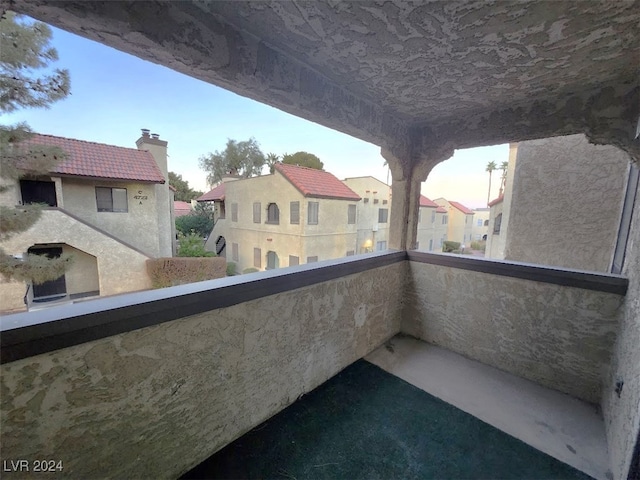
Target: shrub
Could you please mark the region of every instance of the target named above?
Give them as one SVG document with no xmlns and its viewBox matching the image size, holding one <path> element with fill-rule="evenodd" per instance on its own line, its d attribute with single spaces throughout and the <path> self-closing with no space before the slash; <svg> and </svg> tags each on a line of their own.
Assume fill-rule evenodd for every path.
<svg viewBox="0 0 640 480">
<path fill-rule="evenodd" d="M 152 282 L 153 288 L 161 288 L 226 277 L 226 259 L 219 257 L 214 258 L 165 258 L 151 259 L 147 260 L 147 270 Z"/>
<path fill-rule="evenodd" d="M 236 275 L 236 264 L 232 262 L 228 262 L 227 264 L 226 271 L 227 276 L 232 276 Z"/>
<path fill-rule="evenodd" d="M 471 249 L 475 250 L 479 250 L 483 252 L 485 252 L 486 246 L 486 241 L 474 241 L 472 242 L 471 243 Z"/>
<path fill-rule="evenodd" d="M 211 257 L 216 256 L 214 252 L 207 251 L 204 247 L 204 239 L 194 233 L 192 233 L 187 235 L 179 234 L 178 238 L 179 245 L 177 255 L 179 257 Z"/>
<path fill-rule="evenodd" d="M 175 221 L 176 230 L 184 235 L 197 234 L 201 237 L 206 237 L 211 233 L 214 224 L 213 220 L 205 215 L 190 214 L 176 218 Z"/>
<path fill-rule="evenodd" d="M 248 268 L 245 268 L 242 272 L 243 274 L 259 272 L 259 269 L 252 267 Z"/>
<path fill-rule="evenodd" d="M 448 241 L 444 241 L 443 244 L 442 251 L 448 253 L 457 253 L 454 251 L 458 250 L 457 254 L 458 252 L 459 254 L 460 246 L 461 246 L 460 242 Z"/>
</svg>

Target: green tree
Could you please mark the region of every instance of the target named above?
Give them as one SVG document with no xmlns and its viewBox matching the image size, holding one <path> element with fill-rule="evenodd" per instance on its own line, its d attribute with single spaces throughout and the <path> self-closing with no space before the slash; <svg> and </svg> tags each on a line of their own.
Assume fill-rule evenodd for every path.
<svg viewBox="0 0 640 480">
<path fill-rule="evenodd" d="M 214 185 L 220 182 L 225 174 L 238 175 L 244 178 L 248 178 L 252 176 L 259 175 L 266 160 L 264 155 L 260 149 L 257 141 L 253 137 L 248 140 L 239 142 L 235 140 L 228 139 L 226 147 L 223 151 L 218 151 L 200 157 L 199 162 L 200 166 L 207 174 L 207 181 L 209 185 Z"/>
<path fill-rule="evenodd" d="M 296 165 L 315 169 L 322 170 L 324 165 L 322 161 L 315 155 L 304 151 L 300 151 L 293 154 L 284 154 L 282 159 L 282 163 Z"/>
<path fill-rule="evenodd" d="M 5 11 L 0 19 L 0 112 L 9 113 L 21 108 L 48 108 L 50 104 L 66 97 L 71 89 L 68 70 L 57 69 L 50 71 L 50 64 L 58 59 L 57 51 L 48 45 L 51 39 L 51 30 L 46 24 L 21 18 L 12 12 Z M 13 188 L 17 181 L 26 176 L 47 175 L 64 157 L 64 153 L 57 148 L 29 145 L 27 141 L 34 134 L 26 123 L 12 125 L 0 125 L 0 170 L 3 180 L 9 182 L 0 185 L 0 193 Z M 18 260 L 0 248 L 0 273 L 6 280 L 31 281 L 38 284 L 58 278 L 63 274 L 71 259 L 67 254 L 55 259 L 33 254 Z M 18 233 L 28 230 L 40 217 L 42 208 L 38 205 L 26 205 L 15 208 L 0 206 L 0 240 L 6 240 Z M 42 74 L 44 68 L 48 73 Z"/>
<path fill-rule="evenodd" d="M 266 157 L 265 162 L 266 165 L 269 169 L 269 173 L 273 174 L 275 170 L 275 165 L 280 159 L 280 158 L 277 154 L 273 153 L 269 153 Z"/>
<path fill-rule="evenodd" d="M 182 175 L 172 172 L 168 172 L 169 180 L 169 184 L 176 189 L 175 196 L 175 200 L 189 202 L 193 199 L 197 198 L 203 194 L 203 192 L 193 190 L 189 185 L 187 181 L 182 178 Z"/>
<path fill-rule="evenodd" d="M 487 200 L 487 205 L 490 203 L 491 187 L 492 172 L 496 170 L 497 168 L 496 164 L 494 161 L 490 161 L 487 165 L 485 171 L 489 172 L 489 184 Z"/>
<path fill-rule="evenodd" d="M 203 215 L 191 214 L 176 218 L 175 220 L 176 230 L 185 236 L 193 233 L 198 235 L 202 238 L 206 237 L 211 233 L 214 224 L 213 220 Z"/>
<path fill-rule="evenodd" d="M 508 161 L 503 161 L 500 166 L 500 170 L 502 171 L 501 178 L 500 194 L 502 195 L 506 186 L 506 182 L 508 166 L 509 165 Z"/>
<path fill-rule="evenodd" d="M 214 252 L 207 251 L 204 247 L 204 241 L 202 237 L 195 233 L 185 234 L 179 234 L 178 238 L 179 246 L 177 254 L 178 257 L 212 257 L 216 256 Z"/>
</svg>

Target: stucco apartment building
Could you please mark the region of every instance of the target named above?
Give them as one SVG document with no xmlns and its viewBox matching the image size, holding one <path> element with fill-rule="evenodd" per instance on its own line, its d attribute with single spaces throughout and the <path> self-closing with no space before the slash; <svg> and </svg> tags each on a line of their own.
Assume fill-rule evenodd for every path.
<svg viewBox="0 0 640 480">
<path fill-rule="evenodd" d="M 468 246 L 472 240 L 472 232 L 474 216 L 474 211 L 456 201 L 450 201 L 443 198 L 437 198 L 432 201 L 446 210 L 448 215 L 447 222 L 447 240 L 458 242 Z"/>
<path fill-rule="evenodd" d="M 229 179 L 198 199 L 198 201 L 214 201 L 217 218 L 212 232 L 207 241 L 206 248 L 226 257 L 228 262 L 234 262 L 238 272 L 251 268 L 262 270 L 296 265 L 352 255 L 358 250 L 357 239 L 357 205 L 361 197 L 329 172 L 291 165 L 277 164 L 273 174 L 243 179 Z"/>
<path fill-rule="evenodd" d="M 487 240 L 488 236 L 490 216 L 490 207 L 482 208 L 473 209 L 474 214 L 473 218 L 471 236 L 471 241 L 480 241 Z"/>
<path fill-rule="evenodd" d="M 416 250 L 431 251 L 441 251 L 443 242 L 447 240 L 448 222 L 448 211 L 423 195 L 421 195 L 417 231 L 417 237 Z"/>
<path fill-rule="evenodd" d="M 623 207 L 630 193 L 626 190 L 638 176 L 638 169 L 630 164 L 629 155 L 614 146 L 591 145 L 583 134 L 534 140 L 511 145 L 506 186 L 503 195 L 490 202 L 491 215 L 486 253 L 488 257 L 602 272 L 611 272 L 616 261 L 616 251 L 619 238 L 628 231 L 630 220 L 623 215 Z M 513 211 L 521 212 L 512 216 Z"/>
<path fill-rule="evenodd" d="M 74 257 L 71 266 L 60 279 L 40 285 L 26 285 L 21 282 L 0 280 L 0 301 L 3 312 L 24 309 L 26 301 L 30 308 L 55 302 L 68 302 L 79 298 L 107 295 L 152 288 L 146 270 L 146 259 L 173 256 L 173 197 L 167 181 L 167 142 L 145 130 L 133 149 L 47 135 L 33 135 L 28 144 L 60 147 L 65 152 L 66 158 L 47 175 L 35 178 L 24 178 L 0 195 L 0 204 L 8 207 L 33 203 L 43 203 L 48 205 L 37 222 L 26 231 L 15 235 L 0 244 L 7 253 L 22 259 L 26 254 L 46 254 L 53 257 L 68 252 Z"/>
</svg>

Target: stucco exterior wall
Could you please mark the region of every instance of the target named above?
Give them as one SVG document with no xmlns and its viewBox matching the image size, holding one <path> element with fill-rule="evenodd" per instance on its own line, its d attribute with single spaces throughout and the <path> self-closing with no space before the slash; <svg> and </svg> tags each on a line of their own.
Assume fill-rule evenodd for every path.
<svg viewBox="0 0 640 480">
<path fill-rule="evenodd" d="M 629 155 L 615 147 L 590 145 L 584 135 L 568 136 L 521 142 L 518 147 L 517 160 L 511 205 L 511 211 L 518 214 L 509 216 L 507 241 L 505 252 L 505 259 L 603 272 L 610 271 L 614 248 L 620 220 L 623 194 L 629 166 Z"/>
<path fill-rule="evenodd" d="M 490 365 L 593 403 L 597 403 L 601 400 L 603 374 L 607 371 L 618 325 L 622 298 L 617 295 L 433 265 L 410 262 L 410 281 L 405 298 L 402 328 L 403 332 Z"/>
<path fill-rule="evenodd" d="M 87 222 L 100 228 L 143 251 L 153 257 L 161 257 L 160 238 L 165 235 L 160 232 L 158 222 L 158 207 L 156 195 L 156 186 L 152 184 L 120 182 L 94 180 L 80 180 L 63 178 L 62 184 L 65 209 L 81 218 Z M 95 187 L 127 188 L 128 212 L 97 212 Z M 165 214 L 170 219 L 170 212 L 168 205 Z M 171 256 L 169 245 L 169 252 L 166 256 Z"/>
<path fill-rule="evenodd" d="M 640 427 L 640 226 L 640 187 L 637 193 L 631 229 L 628 240 L 623 274 L 629 278 L 628 293 L 622 306 L 621 320 L 611 362 L 611 367 L 605 382 L 602 403 L 611 460 L 611 465 L 615 480 L 626 480 L 632 458 L 635 443 L 639 437 Z M 623 382 L 617 394 L 618 382 Z"/>
<path fill-rule="evenodd" d="M 474 209 L 474 213 L 471 232 L 471 241 L 482 241 L 484 235 L 486 234 L 488 239 L 489 226 L 487 224 L 485 227 L 485 221 L 488 221 L 490 218 L 490 208 L 484 208 L 482 209 Z M 481 224 L 477 225 L 480 220 Z"/>
<path fill-rule="evenodd" d="M 147 256 L 109 237 L 59 210 L 44 210 L 39 220 L 28 230 L 2 243 L 2 247 L 10 254 L 19 254 L 27 251 L 29 247 L 38 244 L 66 244 L 96 258 L 100 292 L 102 296 L 151 288 L 151 283 L 146 271 Z M 19 308 L 23 307 L 24 283 L 18 290 L 15 283 L 0 283 L 0 296 L 6 309 Z"/>
<path fill-rule="evenodd" d="M 389 237 L 391 209 L 391 187 L 371 176 L 347 178 L 342 181 L 362 198 L 357 204 L 357 237 L 354 248 L 356 254 L 366 253 L 376 250 L 379 242 L 385 242 L 389 248 Z M 378 223 L 380 207 L 388 209 L 388 221 L 384 223 Z"/>
<path fill-rule="evenodd" d="M 448 213 L 447 234 L 447 240 L 466 244 L 468 246 L 471 238 L 474 216 L 470 214 L 468 215 L 456 208 L 443 198 L 434 199 L 434 202 L 446 209 Z"/>
<path fill-rule="evenodd" d="M 63 245 L 63 253 L 71 255 L 74 260 L 70 267 L 65 273 L 67 294 L 72 295 L 99 291 L 100 287 L 98 267 L 98 263 L 96 257 L 80 250 L 69 245 Z"/>
<path fill-rule="evenodd" d="M 175 478 L 245 432 L 275 414 L 399 332 L 400 301 L 407 263 L 400 263 L 209 312 L 1 365 L 3 458 L 55 458 L 64 462 L 64 471 L 56 474 L 57 478 Z M 7 472 L 3 478 L 25 478 Z"/>
<path fill-rule="evenodd" d="M 508 215 L 504 210 L 505 204 L 504 200 L 492 206 L 490 211 L 487 242 L 485 252 L 485 257 L 496 259 L 505 259 L 504 252 L 506 244 L 508 229 Z M 496 233 L 494 230 L 495 229 L 496 219 L 499 215 L 502 215 L 501 226 L 500 231 Z"/>
</svg>

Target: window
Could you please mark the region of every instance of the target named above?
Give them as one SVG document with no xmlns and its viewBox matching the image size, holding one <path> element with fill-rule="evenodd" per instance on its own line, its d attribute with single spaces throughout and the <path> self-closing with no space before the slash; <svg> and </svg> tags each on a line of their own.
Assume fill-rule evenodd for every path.
<svg viewBox="0 0 640 480">
<path fill-rule="evenodd" d="M 238 204 L 236 203 L 232 203 L 231 206 L 231 218 L 232 222 L 238 222 Z"/>
<path fill-rule="evenodd" d="M 448 222 L 448 215 L 443 215 L 442 220 L 442 224 L 447 224 Z"/>
<path fill-rule="evenodd" d="M 308 205 L 308 224 L 311 225 L 316 225 L 318 224 L 319 202 L 309 202 Z"/>
<path fill-rule="evenodd" d="M 254 267 L 257 268 L 261 268 L 261 249 L 259 248 L 254 248 Z"/>
<path fill-rule="evenodd" d="M 488 219 L 484 221 L 484 226 L 488 226 L 489 225 L 489 221 Z"/>
<path fill-rule="evenodd" d="M 355 204 L 351 204 L 349 205 L 348 206 L 348 224 L 355 224 L 356 222 L 356 206 Z"/>
<path fill-rule="evenodd" d="M 477 222 L 477 226 L 479 227 L 483 226 L 483 221 L 482 219 L 478 219 Z"/>
<path fill-rule="evenodd" d="M 98 212 L 128 212 L 127 190 L 123 188 L 100 187 L 96 187 L 96 199 Z"/>
<path fill-rule="evenodd" d="M 265 223 L 272 224 L 279 224 L 279 209 L 276 203 L 270 203 L 267 208 L 267 222 Z"/>
<path fill-rule="evenodd" d="M 387 249 L 387 242 L 385 241 L 378 241 L 376 245 L 376 250 L 379 251 L 383 251 Z"/>
<path fill-rule="evenodd" d="M 379 202 L 379 200 L 378 199 L 374 199 L 373 203 L 376 204 L 380 203 Z"/>
<path fill-rule="evenodd" d="M 467 216 L 465 216 L 465 224 L 468 224 L 469 217 Z"/>
<path fill-rule="evenodd" d="M 494 222 L 494 226 L 493 233 L 497 233 L 496 234 L 500 232 L 501 226 L 502 214 L 498 214 L 495 218 Z"/>
<path fill-rule="evenodd" d="M 436 215 L 435 209 L 432 213 L 431 222 L 431 223 L 435 223 Z"/>
<path fill-rule="evenodd" d="M 299 265 L 299 257 L 297 256 L 289 255 L 289 266 L 295 266 Z"/>
<path fill-rule="evenodd" d="M 65 274 L 56 279 L 39 284 L 32 283 L 32 289 L 34 301 L 54 300 L 64 296 L 67 294 Z M 57 258 L 61 256 L 63 252 L 62 247 L 38 248 L 32 247 L 28 249 L 28 254 L 42 255 L 51 258 Z"/>
<path fill-rule="evenodd" d="M 354 250 L 350 250 L 346 252 L 346 256 L 351 256 L 355 255 L 355 251 Z"/>
<path fill-rule="evenodd" d="M 307 259 L 307 263 L 313 263 L 318 261 L 318 256 L 308 256 Z"/>
<path fill-rule="evenodd" d="M 299 224 L 300 212 L 300 203 L 297 201 L 293 202 L 290 202 L 290 223 L 293 224 Z"/>
<path fill-rule="evenodd" d="M 261 223 L 261 203 L 259 202 L 254 202 L 253 205 L 253 223 Z"/>
<path fill-rule="evenodd" d="M 22 201 L 24 205 L 36 203 L 42 203 L 53 207 L 57 206 L 56 191 L 54 182 L 44 181 L 20 180 L 20 185 Z"/>
<path fill-rule="evenodd" d="M 433 239 L 430 239 L 429 242 L 429 251 L 432 251 L 433 249 Z"/>
<path fill-rule="evenodd" d="M 364 198 L 364 203 L 369 203 L 369 198 Z"/>
<path fill-rule="evenodd" d="M 232 260 L 238 262 L 239 260 L 239 250 L 238 243 L 232 243 Z"/>
<path fill-rule="evenodd" d="M 383 200 L 382 203 L 384 205 L 388 204 L 388 200 Z"/>
<path fill-rule="evenodd" d="M 267 254 L 267 264 L 266 269 L 275 269 L 279 267 L 279 263 L 277 254 L 273 251 L 268 251 Z"/>
<path fill-rule="evenodd" d="M 481 240 L 481 234 L 476 234 L 476 240 L 479 240 L 477 241 Z"/>
<path fill-rule="evenodd" d="M 387 223 L 388 219 L 388 209 L 386 208 L 379 208 L 378 213 L 378 223 Z"/>
</svg>

